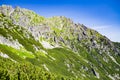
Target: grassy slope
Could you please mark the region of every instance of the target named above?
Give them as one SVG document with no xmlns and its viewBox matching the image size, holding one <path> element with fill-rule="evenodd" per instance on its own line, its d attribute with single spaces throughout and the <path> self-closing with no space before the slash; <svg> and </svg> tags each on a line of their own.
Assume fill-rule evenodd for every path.
<svg viewBox="0 0 120 80">
<path fill-rule="evenodd" d="M 0 44 L 0 52 L 6 53 L 7 54 L 13 59 L 19 62 L 21 62 L 20 64 L 25 61 L 30 62 L 34 65 L 30 65 L 32 66 L 38 66 L 44 69 L 43 64 L 45 64 L 52 73 L 56 73 L 57 75 L 61 75 L 73 77 L 77 76 L 81 79 L 98 79 L 93 74 L 91 70 L 91 69 L 95 67 L 99 69 L 94 69 L 98 72 L 99 72 L 101 79 L 105 79 L 105 80 L 109 79 L 106 74 L 106 71 L 110 73 L 108 74 L 118 73 L 120 74 L 119 72 L 115 72 L 114 68 L 119 68 L 119 66 L 115 66 L 117 65 L 111 60 L 111 63 L 105 63 L 102 58 L 104 56 L 108 56 L 105 54 L 101 55 L 97 53 L 97 50 L 94 50 L 89 53 L 91 54 L 88 54 L 87 49 L 85 46 L 82 46 L 82 47 L 75 42 L 74 41 L 75 40 L 72 34 L 69 36 L 71 36 L 70 39 L 73 40 L 74 44 L 80 49 L 79 54 L 71 51 L 70 49 L 65 48 L 61 48 L 47 49 L 43 48 L 41 44 L 37 41 L 35 40 L 31 34 L 32 33 L 27 32 L 27 30 L 22 27 L 18 26 L 19 25 L 14 25 L 11 20 L 7 17 L 3 16 L 5 15 L 0 14 L 0 21 L 3 22 L 5 22 L 0 26 L 4 26 L 4 28 L 2 27 L 0 27 L 0 35 L 5 36 L 3 37 L 9 38 L 11 35 L 14 41 L 15 40 L 17 39 L 20 44 L 25 48 L 23 48 L 20 50 L 15 49 L 11 47 L 9 47 L 5 45 Z M 56 36 L 60 36 L 61 32 L 65 32 L 66 31 L 57 30 L 59 29 L 54 26 L 61 24 L 62 23 L 54 24 L 50 23 L 48 24 L 53 27 L 52 28 L 55 32 L 56 30 Z M 99 59 L 103 66 L 101 67 L 96 58 L 95 60 L 94 57 L 94 56 L 98 56 L 96 57 Z M 33 44 L 38 47 L 39 51 L 36 51 L 33 45 Z M 84 71 L 86 70 L 81 68 L 84 66 L 88 68 L 88 71 Z M 69 72 L 67 66 L 65 63 L 69 64 L 70 65 Z M 35 19 L 33 20 L 35 20 L 36 23 L 34 24 L 37 24 L 40 21 L 39 20 Z M 40 51 L 41 49 L 45 51 L 47 54 L 43 53 L 45 52 Z M 64 24 L 64 26 L 69 26 L 69 24 Z M 30 37 L 31 38 L 27 38 L 26 35 L 29 35 Z M 89 62 L 88 64 L 85 60 L 88 60 Z M 114 66 L 111 68 L 107 67 L 109 66 Z M 65 39 L 66 39 L 66 36 L 62 37 Z M 27 57 L 24 59 L 23 55 Z M 5 63 L 9 62 L 10 61 L 6 61 Z M 84 44 L 84 42 L 80 44 Z M 36 21 L 36 20 L 38 21 L 38 22 L 37 23 Z M 65 33 L 61 34 L 64 35 Z M 71 73 L 74 72 L 75 74 Z M 32 54 L 29 53 L 33 52 L 32 53 Z M 55 60 L 53 59 L 54 57 L 55 59 Z M 92 64 L 92 65 L 90 64 L 91 62 Z M 10 68 L 6 69 L 9 70 L 9 69 Z M 84 73 L 85 77 L 83 75 Z M 63 22 L 65 22 L 64 20 Z M 98 36 L 100 36 L 99 34 Z M 6 65 L 8 65 L 7 63 Z M 10 28 L 7 28 L 8 27 Z M 23 50 L 25 51 L 22 51 Z M 29 69 L 29 66 L 28 67 Z"/>
</svg>

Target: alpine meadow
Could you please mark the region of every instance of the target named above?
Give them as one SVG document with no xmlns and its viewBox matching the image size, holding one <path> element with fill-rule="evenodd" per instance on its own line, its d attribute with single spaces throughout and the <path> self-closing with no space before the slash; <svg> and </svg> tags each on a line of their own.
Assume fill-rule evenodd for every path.
<svg viewBox="0 0 120 80">
<path fill-rule="evenodd" d="M 47 18 L 43 16 L 37 15 L 34 11 L 19 7 L 17 7 L 13 8 L 12 6 L 8 5 L 4 5 L 0 6 L 0 80 L 120 80 L 120 43 L 118 42 L 114 42 L 112 41 L 95 30 L 89 28 L 83 24 L 78 23 L 74 23 L 70 18 L 67 18 L 63 16 L 55 16 Z"/>
</svg>

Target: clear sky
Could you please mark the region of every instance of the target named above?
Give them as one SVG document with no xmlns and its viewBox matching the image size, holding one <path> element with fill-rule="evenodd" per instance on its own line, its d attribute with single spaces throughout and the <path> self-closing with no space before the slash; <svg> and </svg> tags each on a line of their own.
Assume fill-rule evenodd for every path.
<svg viewBox="0 0 120 80">
<path fill-rule="evenodd" d="M 110 40 L 120 42 L 120 0 L 0 0 L 0 5 L 4 4 L 8 5 L 12 5 L 13 7 L 18 6 L 23 7 L 21 8 L 26 8 L 34 11 L 38 14 L 42 16 L 48 17 L 57 16 L 65 16 L 72 19 L 74 22 L 78 23 L 78 22 L 87 26 L 88 27 L 96 30 L 102 34 L 108 37 Z"/>
</svg>

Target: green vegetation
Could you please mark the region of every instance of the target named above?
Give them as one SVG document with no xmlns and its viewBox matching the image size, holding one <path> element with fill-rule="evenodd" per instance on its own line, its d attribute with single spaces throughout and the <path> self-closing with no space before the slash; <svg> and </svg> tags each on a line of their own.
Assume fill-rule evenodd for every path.
<svg viewBox="0 0 120 80">
<path fill-rule="evenodd" d="M 7 15 L 2 13 L 0 13 L 0 80 L 111 80 L 111 77 L 116 80 L 119 80 L 120 70 L 119 72 L 120 66 L 120 43 L 114 42 L 111 41 L 104 36 L 103 36 L 96 31 L 88 28 L 85 26 L 81 24 L 76 24 L 71 20 L 62 16 L 58 17 L 45 18 L 41 16 L 38 15 L 32 11 L 26 9 L 22 9 L 18 7 L 10 14 L 12 15 L 8 15 L 10 11 L 7 11 Z M 6 8 L 5 5 L 4 8 Z M 48 42 L 46 43 L 43 42 Z"/>
<path fill-rule="evenodd" d="M 64 76 L 63 76 L 50 73 L 50 72 L 45 71 L 39 67 L 33 65 L 27 62 L 17 63 L 14 62 L 8 59 L 7 59 L 0 57 L 0 80 L 66 80 L 69 78 Z M 70 79 L 75 79 L 73 78 L 72 78 Z"/>
</svg>

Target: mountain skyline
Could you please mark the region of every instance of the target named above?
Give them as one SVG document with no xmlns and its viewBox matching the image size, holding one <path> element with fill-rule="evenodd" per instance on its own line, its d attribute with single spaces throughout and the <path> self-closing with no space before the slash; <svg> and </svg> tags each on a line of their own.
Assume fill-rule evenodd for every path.
<svg viewBox="0 0 120 80">
<path fill-rule="evenodd" d="M 120 43 L 118 42 L 114 42 L 110 40 L 105 36 L 101 34 L 97 31 L 90 28 L 89 28 L 83 24 L 75 23 L 69 18 L 67 18 L 63 16 L 55 16 L 48 18 L 39 15 L 35 13 L 35 12 L 25 8 L 17 7 L 13 7 L 10 5 L 3 5 L 1 6 L 0 7 L 0 80 L 120 80 Z M 96 29 L 101 29 L 101 27 L 97 27 Z"/>
<path fill-rule="evenodd" d="M 97 30 L 97 31 L 106 36 L 111 40 L 116 42 L 120 42 L 120 35 L 119 29 L 120 31 L 120 25 L 119 20 L 120 22 L 120 17 L 119 0 L 90 0 L 92 1 L 86 0 L 65 0 L 67 1 L 61 0 L 46 0 L 36 1 L 20 0 L 14 1 L 16 0 L 1 0 L 0 5 L 4 4 L 7 5 L 12 5 L 13 7 L 18 6 L 29 9 L 34 11 L 38 14 L 42 16 L 48 17 L 57 16 L 64 16 L 72 19 L 74 22 L 83 24 L 89 27 L 90 28 Z"/>
</svg>

